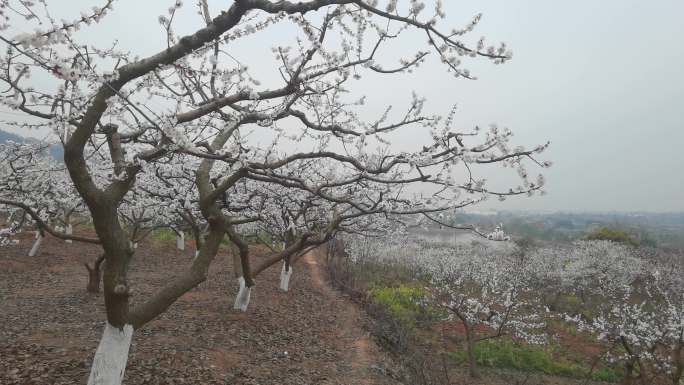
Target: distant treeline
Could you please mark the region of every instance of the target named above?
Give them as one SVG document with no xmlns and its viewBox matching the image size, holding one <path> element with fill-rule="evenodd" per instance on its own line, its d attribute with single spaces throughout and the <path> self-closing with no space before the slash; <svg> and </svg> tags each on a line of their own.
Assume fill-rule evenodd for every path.
<svg viewBox="0 0 684 385">
<path fill-rule="evenodd" d="M 503 224 L 505 232 L 509 233 L 518 238 L 528 237 L 537 240 L 553 242 L 571 242 L 575 240 L 591 238 L 596 239 L 608 239 L 619 242 L 650 247 L 658 247 L 672 249 L 684 249 L 684 213 L 564 213 L 538 214 L 507 212 L 503 212 L 493 215 L 484 215 L 460 213 L 453 218 L 454 223 L 473 223 L 485 228 Z"/>
</svg>

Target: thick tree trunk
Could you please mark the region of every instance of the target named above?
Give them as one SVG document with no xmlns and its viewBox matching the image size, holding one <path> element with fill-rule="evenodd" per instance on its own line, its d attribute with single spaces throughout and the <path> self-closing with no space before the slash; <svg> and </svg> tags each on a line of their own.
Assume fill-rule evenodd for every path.
<svg viewBox="0 0 684 385">
<path fill-rule="evenodd" d="M 96 267 L 92 269 L 89 268 L 88 264 L 85 264 L 86 268 L 88 268 L 88 276 L 87 291 L 91 293 L 99 293 L 100 289 L 100 270 Z"/>
<path fill-rule="evenodd" d="M 239 254 L 239 258 L 241 269 L 241 276 L 245 280 L 245 284 L 249 289 L 255 284 L 253 280 L 253 273 L 250 265 L 249 250 L 249 246 L 247 242 L 239 235 L 235 231 L 234 227 L 230 225 L 226 227 L 226 234 L 229 238 L 232 243 L 237 247 Z M 237 268 L 235 271 L 237 272 Z"/>
<path fill-rule="evenodd" d="M 127 324 L 120 329 L 113 326 L 107 322 L 99 345 L 96 351 L 91 368 L 88 385 L 121 385 L 123 379 L 126 366 L 133 333 L 133 327 Z"/>
<path fill-rule="evenodd" d="M 29 257 L 35 257 L 37 254 L 44 237 L 42 233 L 41 232 L 37 232 L 37 236 L 33 245 L 28 254 Z"/>
<path fill-rule="evenodd" d="M 241 260 L 239 254 L 234 252 L 232 252 L 232 256 L 234 273 L 234 278 L 239 279 L 243 277 Z"/>
<path fill-rule="evenodd" d="M 286 293 L 289 289 L 289 282 L 292 272 L 292 268 L 291 263 L 290 265 L 286 259 L 284 262 L 283 260 L 283 265 L 280 276 L 280 289 Z"/>
<path fill-rule="evenodd" d="M 236 297 L 234 305 L 234 310 L 239 310 L 246 313 L 249 304 L 251 293 L 252 288 L 247 286 L 243 277 L 238 278 L 239 287 L 239 291 Z"/>
<path fill-rule="evenodd" d="M 629 360 L 625 362 L 623 384 L 628 385 L 634 384 L 636 379 L 639 379 L 639 382 L 643 385 L 647 385 L 646 376 L 646 369 L 637 355 L 635 355 L 631 347 L 624 336 L 620 336 L 620 341 L 626 352 L 630 356 Z M 639 376 L 635 378 L 633 375 L 634 371 L 638 366 L 639 372 Z"/>
<path fill-rule="evenodd" d="M 104 260 L 104 255 L 100 255 L 94 263 L 92 269 L 88 263 L 83 263 L 88 271 L 89 276 L 87 286 L 87 291 L 93 293 L 99 293 L 100 289 L 101 273 L 101 265 Z"/>
<path fill-rule="evenodd" d="M 479 378 L 479 373 L 477 367 L 475 352 L 475 339 L 474 332 L 471 327 L 467 322 L 463 322 L 465 328 L 467 348 L 468 364 L 469 375 L 473 378 Z"/>
<path fill-rule="evenodd" d="M 176 246 L 178 250 L 184 251 L 185 249 L 185 242 L 184 233 L 185 232 L 181 231 L 177 233 L 176 242 Z"/>
<path fill-rule="evenodd" d="M 684 373 L 684 356 L 683 352 L 684 348 L 684 341 L 679 341 L 675 350 L 673 359 L 674 363 L 674 369 L 672 374 L 673 384 L 676 385 L 680 385 L 682 377 Z"/>
<path fill-rule="evenodd" d="M 73 228 L 72 224 L 69 223 L 66 225 L 65 232 L 68 235 L 72 235 L 73 233 Z M 71 244 L 72 242 L 72 240 L 68 239 L 64 242 Z"/>
<path fill-rule="evenodd" d="M 624 366 L 622 385 L 632 385 L 633 383 L 633 374 L 634 366 L 632 362 L 630 361 L 631 362 L 626 362 Z"/>
<path fill-rule="evenodd" d="M 684 370 L 684 366 L 683 368 L 682 365 L 677 365 L 676 369 L 675 370 L 672 375 L 672 381 L 673 385 L 679 385 L 682 383 L 682 379 Z"/>
<path fill-rule="evenodd" d="M 650 382 L 647 376 L 646 369 L 643 365 L 640 365 L 640 372 L 639 376 L 640 384 L 643 385 L 652 385 L 652 384 L 651 380 Z"/>
<path fill-rule="evenodd" d="M 195 247 L 194 258 L 197 258 L 204 242 L 203 236 L 202 232 L 198 226 L 193 224 L 191 227 L 192 233 L 195 243 Z"/>
<path fill-rule="evenodd" d="M 197 232 L 194 232 L 195 236 L 194 235 L 195 241 L 195 246 L 194 257 L 193 261 L 198 258 L 199 254 L 204 242 L 201 234 Z"/>
</svg>

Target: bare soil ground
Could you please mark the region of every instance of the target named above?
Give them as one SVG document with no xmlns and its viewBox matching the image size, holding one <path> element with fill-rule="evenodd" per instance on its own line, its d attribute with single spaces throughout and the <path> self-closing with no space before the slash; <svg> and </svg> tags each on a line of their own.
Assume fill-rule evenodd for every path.
<svg viewBox="0 0 684 385">
<path fill-rule="evenodd" d="M 224 249 L 212 266 L 207 281 L 184 296 L 164 314 L 134 334 L 125 380 L 126 384 L 393 384 L 398 382 L 383 375 L 380 369 L 390 367 L 392 363 L 363 329 L 367 315 L 347 298 L 330 288 L 314 254 L 310 254 L 295 264 L 289 293 L 278 290 L 280 266 L 275 266 L 259 275 L 247 313 L 242 313 L 231 309 L 237 290 L 228 253 Z M 76 243 L 70 244 L 51 238 L 45 240 L 37 257 L 26 257 L 33 239 L 27 235 L 19 245 L 0 249 L 0 384 L 73 384 L 86 382 L 91 359 L 99 341 L 104 322 L 103 297 L 85 292 L 87 273 L 83 263 L 94 261 L 100 251 L 97 246 Z M 185 252 L 176 250 L 173 242 L 160 243 L 151 240 L 142 243 L 135 256 L 130 275 L 134 301 L 142 301 L 176 274 L 189 267 L 193 251 L 191 245 Z"/>
<path fill-rule="evenodd" d="M 371 370 L 375 360 L 383 355 L 380 349 L 370 337 L 368 333 L 363 330 L 358 326 L 365 323 L 365 314 L 353 303 L 330 287 L 323 277 L 323 270 L 316 259 L 314 252 L 307 254 L 303 260 L 309 267 L 314 288 L 336 308 L 330 309 L 339 315 L 338 321 L 337 338 L 343 341 L 347 341 L 348 348 L 344 357 L 351 367 L 351 374 L 355 384 L 373 384 L 378 383 L 379 377 Z"/>
</svg>

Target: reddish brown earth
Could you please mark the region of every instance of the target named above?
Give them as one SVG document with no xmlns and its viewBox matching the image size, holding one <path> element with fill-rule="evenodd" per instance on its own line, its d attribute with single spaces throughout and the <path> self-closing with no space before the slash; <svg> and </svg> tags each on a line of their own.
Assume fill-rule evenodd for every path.
<svg viewBox="0 0 684 385">
<path fill-rule="evenodd" d="M 373 342 L 368 334 L 357 326 L 363 324 L 365 315 L 358 307 L 329 286 L 323 277 L 323 271 L 317 261 L 314 253 L 308 253 L 303 259 L 303 263 L 309 266 L 313 287 L 336 308 L 330 311 L 339 311 L 338 326 L 335 337 L 343 342 L 347 341 L 347 348 L 345 358 L 349 363 L 354 380 L 353 384 L 373 384 L 378 382 L 370 370 L 374 360 L 382 354 L 378 346 Z"/>
<path fill-rule="evenodd" d="M 364 330 L 366 314 L 345 297 L 330 288 L 314 254 L 309 254 L 295 265 L 288 294 L 278 291 L 280 266 L 275 266 L 258 276 L 249 309 L 245 314 L 231 309 L 237 289 L 227 251 L 222 251 L 212 266 L 207 281 L 184 296 L 161 316 L 135 333 L 127 367 L 125 384 L 395 384 L 376 369 L 390 367 L 390 362 Z M 85 291 L 87 275 L 83 262 L 92 262 L 100 252 L 98 246 L 66 243 L 52 238 L 46 239 L 37 258 L 26 257 L 32 241 L 27 235 L 19 245 L 0 249 L 0 384 L 64 384 L 85 383 L 91 359 L 98 344 L 104 321 L 103 295 L 89 294 Z M 193 250 L 177 251 L 173 242 L 142 242 L 135 256 L 130 275 L 134 301 L 141 301 L 178 273 L 189 267 Z"/>
</svg>

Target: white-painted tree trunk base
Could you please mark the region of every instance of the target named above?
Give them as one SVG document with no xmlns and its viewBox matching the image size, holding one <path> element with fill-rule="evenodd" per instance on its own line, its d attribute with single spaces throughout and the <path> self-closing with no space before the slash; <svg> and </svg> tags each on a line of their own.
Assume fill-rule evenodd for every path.
<svg viewBox="0 0 684 385">
<path fill-rule="evenodd" d="M 236 297 L 234 305 L 234 310 L 239 310 L 246 313 L 250 300 L 251 292 L 251 287 L 246 287 L 244 278 L 239 276 L 238 280 L 239 284 L 239 291 Z"/>
<path fill-rule="evenodd" d="M 180 232 L 177 234 L 176 241 L 176 246 L 178 250 L 185 250 L 185 245 L 184 232 Z"/>
<path fill-rule="evenodd" d="M 36 256 L 42 242 L 43 238 L 43 237 L 39 232 L 33 245 L 28 254 L 29 257 L 34 257 Z"/>
<path fill-rule="evenodd" d="M 194 257 L 194 259 L 197 259 L 199 255 L 199 250 L 195 250 Z"/>
<path fill-rule="evenodd" d="M 107 322 L 99 345 L 96 351 L 91 368 L 88 385 L 121 385 L 123 379 L 126 366 L 134 328 L 130 325 L 125 325 L 122 330 L 111 325 Z"/>
<path fill-rule="evenodd" d="M 289 289 L 289 282 L 292 272 L 292 266 L 289 267 L 289 271 L 286 267 L 286 262 L 283 262 L 283 264 L 280 276 L 280 290 L 287 292 Z"/>
<path fill-rule="evenodd" d="M 66 235 L 72 235 L 73 233 L 73 227 L 71 224 L 67 224 L 65 231 Z M 64 242 L 71 244 L 72 242 L 72 240 L 68 239 Z"/>
</svg>

